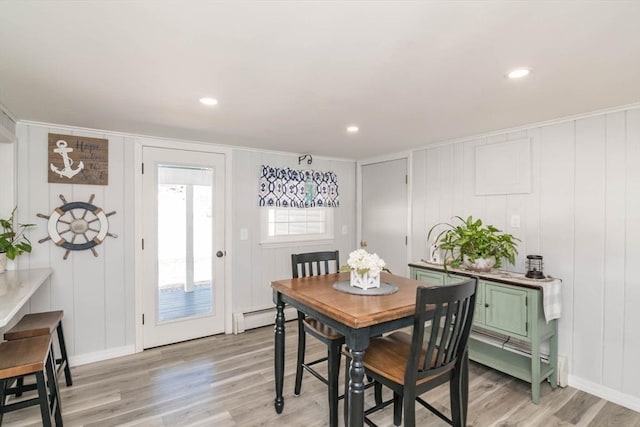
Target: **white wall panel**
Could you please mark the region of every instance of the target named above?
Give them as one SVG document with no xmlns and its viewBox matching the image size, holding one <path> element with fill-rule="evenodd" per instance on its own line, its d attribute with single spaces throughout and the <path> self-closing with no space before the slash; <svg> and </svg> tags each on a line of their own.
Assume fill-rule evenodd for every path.
<svg viewBox="0 0 640 427">
<path fill-rule="evenodd" d="M 233 228 L 233 246 L 235 255 L 243 254 L 243 256 L 234 256 L 232 271 L 234 283 L 233 296 L 235 303 L 233 308 L 234 312 L 243 312 L 249 310 L 252 306 L 252 278 L 253 272 L 259 270 L 260 266 L 254 261 L 256 257 L 251 245 L 251 241 L 257 238 L 258 234 L 255 229 L 257 222 L 252 214 L 253 210 L 249 209 L 234 209 Z M 236 178 L 233 181 L 233 193 L 238 196 L 252 194 L 254 180 L 250 179 L 256 173 L 251 166 L 253 153 L 246 151 L 236 151 L 232 154 L 233 164 L 233 171 Z M 240 232 L 243 228 L 248 230 L 248 240 L 240 240 Z M 240 202 L 235 201 L 236 205 Z"/>
<path fill-rule="evenodd" d="M 113 229 L 124 248 L 122 255 L 124 259 L 124 277 L 123 281 L 124 289 L 124 299 L 122 306 L 124 310 L 125 324 L 125 335 L 124 344 L 129 345 L 135 342 L 136 325 L 135 318 L 135 257 L 133 256 L 136 243 L 135 236 L 135 208 L 135 195 L 131 188 L 134 187 L 135 176 L 138 171 L 139 165 L 136 165 L 134 156 L 135 140 L 133 136 L 129 136 L 124 138 L 123 157 L 124 177 L 122 193 L 124 205 L 122 212 L 118 212 L 123 222 L 123 227 L 120 229 Z"/>
<path fill-rule="evenodd" d="M 640 108 L 576 119 L 545 126 L 423 149 L 413 153 L 413 178 L 424 181 L 424 185 L 413 183 L 414 214 L 425 219 L 420 223 L 414 220 L 413 238 L 419 240 L 422 223 L 426 229 L 441 220 L 442 205 L 452 203 L 454 215 L 478 217 L 522 239 L 514 270 L 524 272 L 526 254 L 544 255 L 544 272 L 562 279 L 563 313 L 559 323 L 560 354 L 568 357 L 571 377 L 588 384 L 601 384 L 604 390 L 614 390 L 629 397 L 625 402 L 640 398 L 640 341 L 637 330 L 640 319 L 640 280 L 637 275 L 636 260 L 640 258 L 640 165 Z M 531 139 L 531 193 L 496 196 L 475 196 L 474 150 L 476 146 L 488 143 Z M 452 183 L 442 179 L 442 169 L 453 163 L 455 171 Z M 520 216 L 520 228 L 511 227 L 511 215 Z M 450 146 L 453 160 L 444 156 Z"/>
<path fill-rule="evenodd" d="M 453 197 L 452 213 L 464 211 L 464 195 L 465 173 L 463 161 L 464 157 L 464 144 L 455 144 L 453 147 L 454 153 L 453 188 L 452 187 Z M 471 173 L 471 171 L 467 171 L 467 175 Z"/>
<path fill-rule="evenodd" d="M 605 242 L 604 284 L 603 329 L 602 381 L 605 386 L 618 390 L 622 389 L 623 372 L 619 369 L 624 364 L 623 353 L 624 311 L 620 308 L 624 307 L 625 259 L 625 232 L 626 148 L 625 140 L 626 132 L 626 116 L 624 112 L 606 115 L 606 117 L 605 190 L 605 228 L 604 232 Z"/>
<path fill-rule="evenodd" d="M 438 162 L 438 150 L 436 149 L 424 157 L 424 212 L 424 232 L 428 233 L 432 226 L 443 221 L 449 222 L 450 218 L 440 218 L 440 193 L 441 189 L 440 178 L 440 170 Z M 422 233 L 413 236 L 416 241 L 422 241 L 423 254 L 429 250 L 428 245 L 430 245 L 440 231 L 437 228 L 428 243 L 425 239 L 421 239 L 423 235 Z"/>
<path fill-rule="evenodd" d="M 411 239 L 411 254 L 415 260 L 423 259 L 427 259 L 429 255 L 426 241 L 428 230 L 425 223 L 425 209 L 426 199 L 425 194 L 426 190 L 425 181 L 425 150 L 416 152 L 413 156 L 410 181 L 413 195 L 412 204 L 412 223 L 410 227 Z"/>
<path fill-rule="evenodd" d="M 71 127 L 54 128 L 41 125 L 21 123 L 17 130 L 17 142 L 12 151 L 16 156 L 16 202 L 19 207 L 19 221 L 38 224 L 29 234 L 34 247 L 33 253 L 19 258 L 19 268 L 52 267 L 53 274 L 28 303 L 25 311 L 63 309 L 67 344 L 71 356 L 119 353 L 121 348 L 133 348 L 136 322 L 135 315 L 134 253 L 136 245 L 134 231 L 134 180 L 138 170 L 134 162 L 134 136 L 106 132 L 98 133 Z M 334 171 L 338 174 L 341 206 L 335 210 L 335 240 L 330 244 L 309 246 L 267 247 L 260 246 L 260 219 L 257 196 L 261 164 L 297 167 L 297 154 L 283 154 L 244 150 L 232 150 L 233 219 L 232 245 L 234 250 L 232 270 L 233 304 L 232 311 L 248 312 L 273 306 L 270 281 L 290 275 L 290 253 L 338 249 L 345 262 L 349 252 L 355 248 L 356 222 L 355 161 L 315 159 L 310 168 Z M 48 132 L 105 138 L 109 139 L 109 184 L 105 186 L 54 184 L 47 183 L 48 159 Z M 37 240 L 47 237 L 46 220 L 36 217 L 37 213 L 50 214 L 53 209 L 63 204 L 58 195 L 63 194 L 68 201 L 88 201 L 91 194 L 95 194 L 94 204 L 116 214 L 110 217 L 110 232 L 117 234 L 118 238 L 107 237 L 104 243 L 96 248 L 99 256 L 95 258 L 90 251 L 74 251 L 63 261 L 64 250 L 56 247 L 50 240 L 40 245 Z M 239 228 L 247 228 L 249 240 L 239 240 Z M 342 226 L 347 226 L 347 235 L 341 234 Z"/>
<path fill-rule="evenodd" d="M 0 194 L 0 217 L 7 218 L 15 205 L 15 193 L 14 189 L 15 177 L 15 154 L 16 156 L 15 144 L 11 143 L 0 143 L 0 178 L 2 179 L 3 185 Z"/>
<path fill-rule="evenodd" d="M 114 211 L 117 213 L 109 217 L 109 231 L 119 236 L 117 238 L 107 237 L 105 243 L 99 246 L 97 250 L 100 257 L 104 257 L 104 266 L 120 266 L 120 268 L 104 268 L 105 331 L 104 348 L 116 348 L 126 345 L 126 336 L 127 318 L 123 314 L 123 306 L 125 306 L 126 284 L 125 257 L 127 241 L 125 237 L 124 229 L 126 221 L 126 213 L 124 209 L 126 202 L 124 197 L 126 184 L 124 171 L 119 174 L 109 174 L 109 185 L 105 187 L 103 200 L 95 200 L 94 204 L 104 209 L 107 214 Z M 109 164 L 118 164 L 124 167 L 126 154 L 123 135 L 109 137 Z"/>
<path fill-rule="evenodd" d="M 521 219 L 521 224 L 522 232 L 521 239 L 523 239 L 520 256 L 524 257 L 528 254 L 539 254 L 540 250 L 540 222 L 541 210 L 540 206 L 541 194 L 541 143 L 541 128 L 529 129 L 527 135 L 531 140 L 532 178 L 532 193 L 528 196 L 524 197 L 525 213 Z M 517 271 L 525 271 L 525 266 L 523 262 L 517 265 Z"/>
<path fill-rule="evenodd" d="M 475 150 L 477 146 L 485 144 L 487 139 L 481 138 L 460 143 L 463 147 L 463 156 L 461 160 L 463 169 L 463 208 L 461 212 L 455 214 L 465 218 L 470 215 L 481 218 L 486 218 L 486 197 L 479 197 L 475 195 Z"/>
<path fill-rule="evenodd" d="M 453 207 L 453 203 L 454 199 L 453 195 L 455 166 L 454 149 L 451 145 L 439 147 L 438 152 L 438 184 L 437 188 L 438 192 L 439 209 L 438 216 L 440 221 L 449 221 L 454 214 Z"/>
<path fill-rule="evenodd" d="M 596 116 L 575 121 L 575 188 L 574 193 L 575 207 L 574 222 L 575 226 L 574 249 L 574 258 L 575 268 L 573 301 L 574 319 L 581 319 L 574 324 L 573 360 L 572 374 L 596 383 L 602 383 L 603 326 L 604 272 L 605 179 L 606 151 L 605 139 L 606 135 L 605 116 Z"/>
<path fill-rule="evenodd" d="M 322 159 L 314 159 L 312 165 L 302 164 L 298 166 L 298 155 L 237 150 L 234 154 L 234 190 L 239 197 L 234 197 L 234 247 L 236 252 L 233 265 L 234 289 L 233 312 L 247 312 L 273 307 L 271 283 L 275 279 L 291 277 L 290 257 L 292 253 L 309 252 L 327 250 L 340 250 L 341 262 L 345 263 L 349 252 L 355 249 L 356 222 L 355 195 L 355 163 L 351 161 L 342 161 Z M 338 177 L 340 206 L 334 210 L 334 238 L 333 242 L 308 245 L 300 244 L 274 245 L 260 245 L 261 232 L 260 213 L 257 194 L 259 179 L 262 165 L 329 171 L 335 171 Z M 249 239 L 245 241 L 239 240 L 239 228 L 248 228 Z M 342 226 L 347 226 L 347 235 L 341 234 Z"/>
<path fill-rule="evenodd" d="M 623 380 L 622 391 L 640 398 L 640 342 L 638 328 L 640 324 L 640 276 L 638 272 L 638 261 L 640 257 L 640 184 L 640 142 L 640 109 L 635 109 L 627 112 L 626 135 L 626 241 L 624 304 L 623 308 L 624 320 Z"/>
<path fill-rule="evenodd" d="M 562 279 L 562 317 L 559 322 L 559 353 L 570 357 L 573 340 L 572 329 L 573 311 L 573 278 L 574 266 L 573 262 L 574 238 L 574 173 L 575 165 L 574 142 L 574 122 L 569 122 L 541 128 L 540 209 L 540 253 L 544 258 L 544 269 L 545 273 Z M 570 360 L 570 370 L 572 365 Z"/>
</svg>

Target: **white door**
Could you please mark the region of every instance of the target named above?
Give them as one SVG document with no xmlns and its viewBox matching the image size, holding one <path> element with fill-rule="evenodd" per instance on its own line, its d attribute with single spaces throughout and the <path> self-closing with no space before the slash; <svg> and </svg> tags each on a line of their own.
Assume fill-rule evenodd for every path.
<svg viewBox="0 0 640 427">
<path fill-rule="evenodd" d="M 223 154 L 143 147 L 143 249 L 142 253 L 143 273 L 143 347 L 148 348 L 224 332 L 224 176 L 225 159 Z"/>
<path fill-rule="evenodd" d="M 363 165 L 361 169 L 362 197 L 361 208 L 361 239 L 360 246 L 372 253 L 377 253 L 386 263 L 391 272 L 405 277 L 408 273 L 407 246 L 408 202 L 407 165 L 407 159 L 401 159 Z"/>
</svg>

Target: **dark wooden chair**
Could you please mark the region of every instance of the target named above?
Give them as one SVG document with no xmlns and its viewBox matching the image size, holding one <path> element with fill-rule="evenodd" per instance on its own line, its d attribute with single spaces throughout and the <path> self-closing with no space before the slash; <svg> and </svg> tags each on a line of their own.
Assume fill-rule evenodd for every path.
<svg viewBox="0 0 640 427">
<path fill-rule="evenodd" d="M 375 426 L 366 416 L 393 403 L 394 407 L 394 425 L 400 425 L 404 413 L 404 426 L 411 427 L 415 426 L 415 400 L 449 424 L 461 427 L 466 417 L 462 403 L 467 397 L 467 388 L 461 375 L 475 308 L 475 294 L 477 286 L 477 277 L 458 284 L 438 287 L 418 287 L 416 294 L 416 310 L 412 334 L 399 331 L 383 337 L 374 338 L 365 352 L 364 361 L 365 372 L 374 379 L 376 385 L 381 384 L 393 390 L 393 399 L 382 403 L 376 395 L 376 406 L 365 411 L 365 420 L 368 425 Z M 419 396 L 427 391 L 448 382 L 450 387 L 451 420 Z M 347 349 L 344 354 L 349 355 Z"/>
<path fill-rule="evenodd" d="M 345 337 L 317 320 L 298 311 L 298 347 L 296 373 L 295 387 L 294 391 L 295 395 L 299 395 L 301 390 L 302 376 L 304 369 L 328 386 L 328 396 L 330 412 L 330 427 L 338 426 L 338 400 L 342 397 L 338 395 L 338 381 L 340 365 L 341 348 L 345 341 Z M 337 272 L 339 268 L 339 250 L 298 254 L 292 254 L 291 261 L 293 278 L 312 276 Z M 327 356 L 310 362 L 305 362 L 306 334 L 310 335 L 324 343 L 327 347 Z M 328 365 L 328 373 L 326 378 L 317 372 L 312 366 L 326 361 Z"/>
</svg>

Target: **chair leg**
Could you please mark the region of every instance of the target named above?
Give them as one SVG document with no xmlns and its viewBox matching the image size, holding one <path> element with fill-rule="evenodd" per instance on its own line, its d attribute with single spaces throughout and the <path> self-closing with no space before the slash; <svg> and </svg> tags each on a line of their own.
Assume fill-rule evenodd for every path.
<svg viewBox="0 0 640 427">
<path fill-rule="evenodd" d="M 40 407 L 43 426 L 47 427 L 51 427 L 51 415 L 49 403 L 48 394 L 44 372 L 36 372 L 36 380 L 37 384 L 39 405 Z"/>
<path fill-rule="evenodd" d="M 330 413 L 330 427 L 338 427 L 338 382 L 340 366 L 341 345 L 331 344 L 328 348 L 328 394 Z"/>
<path fill-rule="evenodd" d="M 403 396 L 399 395 L 395 391 L 393 395 L 394 415 L 394 425 L 399 426 L 400 426 L 402 422 L 403 400 Z M 408 423 L 407 426 L 409 426 Z"/>
<path fill-rule="evenodd" d="M 54 414 L 56 425 L 58 427 L 63 426 L 61 414 L 61 404 L 59 391 L 59 387 L 57 379 L 57 372 L 55 355 L 51 352 L 47 361 L 46 370 L 49 388 L 49 407 L 54 410 Z"/>
<path fill-rule="evenodd" d="M 301 386 L 303 370 L 302 366 L 304 362 L 305 354 L 305 350 L 306 340 L 303 322 L 304 314 L 298 312 L 298 343 L 297 356 L 296 375 L 294 393 L 295 395 L 299 395 L 301 391 Z"/>
<path fill-rule="evenodd" d="M 382 383 L 378 382 L 375 382 L 374 387 L 374 395 L 376 407 L 382 404 Z"/>
<path fill-rule="evenodd" d="M 415 402 L 416 398 L 415 389 L 411 389 L 410 387 L 405 387 L 405 393 L 403 397 L 404 401 L 403 403 L 404 423 L 404 427 L 415 427 Z"/>
<path fill-rule="evenodd" d="M 67 386 L 72 386 L 73 384 L 67 353 L 66 348 L 64 336 L 63 332 L 62 321 L 58 322 L 57 331 L 58 339 L 61 355 L 61 363 L 64 363 L 65 382 Z"/>
<path fill-rule="evenodd" d="M 22 389 L 24 385 L 24 377 L 18 377 L 16 380 L 16 387 L 18 391 L 15 394 L 16 397 L 18 397 L 22 396 Z"/>
<path fill-rule="evenodd" d="M 5 380 L 0 380 L 0 426 L 2 423 L 2 421 L 4 413 L 4 408 L 6 397 L 5 392 L 5 388 L 6 386 L 7 388 L 8 384 Z"/>
<path fill-rule="evenodd" d="M 453 376 L 450 381 L 450 399 L 451 415 L 452 425 L 455 427 L 463 427 L 462 399 L 461 376 L 458 369 L 457 371 Z"/>
</svg>

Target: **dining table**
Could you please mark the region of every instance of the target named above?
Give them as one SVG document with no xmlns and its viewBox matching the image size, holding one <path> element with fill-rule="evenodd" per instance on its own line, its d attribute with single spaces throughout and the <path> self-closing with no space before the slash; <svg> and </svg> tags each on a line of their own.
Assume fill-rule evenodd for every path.
<svg viewBox="0 0 640 427">
<path fill-rule="evenodd" d="M 421 286 L 437 286 L 385 272 L 381 273 L 380 282 L 398 289 L 394 293 L 382 295 L 373 295 L 373 291 L 365 291 L 358 294 L 346 293 L 343 286 L 333 286 L 350 280 L 350 272 L 344 272 L 299 278 L 271 281 L 276 311 L 274 334 L 275 411 L 279 414 L 284 410 L 283 386 L 284 382 L 285 328 L 284 308 L 288 304 L 301 312 L 318 320 L 344 335 L 351 357 L 349 371 L 348 406 L 345 410 L 345 427 L 360 427 L 364 425 L 364 413 L 365 371 L 363 362 L 365 353 L 371 338 L 412 325 L 414 320 L 417 288 Z M 463 426 L 466 421 L 468 395 L 468 356 L 466 352 L 462 365 L 462 390 Z"/>
</svg>

